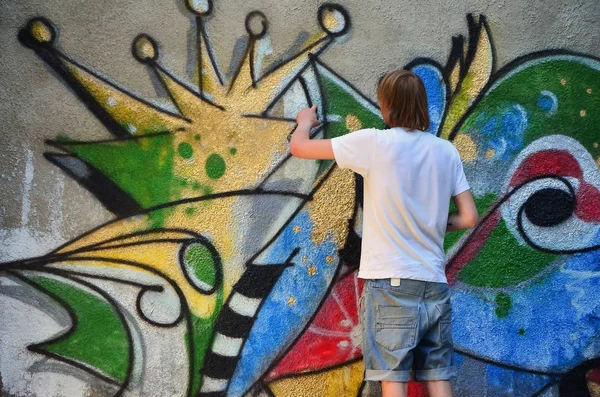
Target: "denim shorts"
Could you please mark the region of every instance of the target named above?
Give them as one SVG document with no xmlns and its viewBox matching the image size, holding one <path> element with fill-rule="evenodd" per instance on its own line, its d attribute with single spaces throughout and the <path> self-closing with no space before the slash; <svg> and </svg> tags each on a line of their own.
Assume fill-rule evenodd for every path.
<svg viewBox="0 0 600 397">
<path fill-rule="evenodd" d="M 418 381 L 446 380 L 455 375 L 452 359 L 453 351 L 451 324 L 451 309 L 450 298 L 451 294 L 448 284 L 408 279 L 400 279 L 400 286 L 392 286 L 390 279 L 365 280 L 360 309 L 360 315 L 363 332 L 363 355 L 365 370 L 365 381 L 383 381 L 406 382 L 410 380 L 411 368 L 414 372 L 414 379 Z"/>
</svg>

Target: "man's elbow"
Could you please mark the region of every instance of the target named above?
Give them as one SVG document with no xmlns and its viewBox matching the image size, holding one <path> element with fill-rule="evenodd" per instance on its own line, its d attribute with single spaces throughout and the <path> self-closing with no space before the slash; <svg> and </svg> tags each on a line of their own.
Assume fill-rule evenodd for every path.
<svg viewBox="0 0 600 397">
<path fill-rule="evenodd" d="M 302 144 L 297 143 L 292 141 L 290 145 L 290 152 L 292 156 L 300 158 L 304 158 L 305 154 L 305 150 Z"/>
<path fill-rule="evenodd" d="M 469 228 L 473 228 L 477 225 L 479 221 L 479 217 L 477 212 L 471 214 L 470 215 L 466 220 L 466 227 Z"/>
<path fill-rule="evenodd" d="M 293 142 L 291 142 L 290 145 L 290 151 L 291 155 L 295 157 L 299 157 L 299 145 Z"/>
</svg>

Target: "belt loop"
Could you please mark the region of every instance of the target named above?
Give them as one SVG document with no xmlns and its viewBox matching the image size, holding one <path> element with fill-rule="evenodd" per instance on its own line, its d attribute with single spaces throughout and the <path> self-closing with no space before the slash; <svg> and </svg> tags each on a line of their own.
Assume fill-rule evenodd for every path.
<svg viewBox="0 0 600 397">
<path fill-rule="evenodd" d="M 391 278 L 390 281 L 390 285 L 393 286 L 400 286 L 401 282 L 401 279 L 399 278 Z"/>
</svg>

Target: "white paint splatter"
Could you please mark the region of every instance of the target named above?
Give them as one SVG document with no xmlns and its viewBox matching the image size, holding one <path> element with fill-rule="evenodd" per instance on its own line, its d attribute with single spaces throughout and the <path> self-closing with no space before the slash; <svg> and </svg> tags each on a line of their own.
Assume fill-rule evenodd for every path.
<svg viewBox="0 0 600 397">
<path fill-rule="evenodd" d="M 50 204 L 51 212 L 50 221 L 51 219 L 50 228 L 51 234 L 58 236 L 62 236 L 63 218 L 62 208 L 64 188 L 64 177 L 62 173 L 58 173 L 56 176 L 56 181 L 54 186 L 54 190 L 51 195 L 49 200 Z"/>
<path fill-rule="evenodd" d="M 29 215 L 31 208 L 31 197 L 30 197 L 33 180 L 34 171 L 33 158 L 33 152 L 28 149 L 26 162 L 25 173 L 23 183 L 23 194 L 22 207 L 21 220 L 22 226 L 26 226 L 29 221 Z"/>
</svg>

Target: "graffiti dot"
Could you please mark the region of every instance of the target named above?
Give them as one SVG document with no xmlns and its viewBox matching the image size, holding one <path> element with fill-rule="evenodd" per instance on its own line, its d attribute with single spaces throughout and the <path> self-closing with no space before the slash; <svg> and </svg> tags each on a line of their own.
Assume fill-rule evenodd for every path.
<svg viewBox="0 0 600 397">
<path fill-rule="evenodd" d="M 289 306 L 293 306 L 296 305 L 297 302 L 295 297 L 291 296 L 287 298 L 287 303 Z"/>
<path fill-rule="evenodd" d="M 507 294 L 503 293 L 496 294 L 495 300 L 496 310 L 495 308 L 496 315 L 500 318 L 506 317 L 509 313 L 512 306 L 512 300 Z"/>
<path fill-rule="evenodd" d="M 343 340 L 338 343 L 338 345 L 339 347 L 346 348 L 350 345 L 349 341 L 345 340 Z"/>
<path fill-rule="evenodd" d="M 108 96 L 107 103 L 110 107 L 114 107 L 117 103 L 117 101 L 114 97 L 110 96 L 109 98 Z"/>
<path fill-rule="evenodd" d="M 211 188 L 207 186 L 206 185 L 203 189 L 203 194 L 205 195 L 209 195 L 213 193 L 211 192 L 213 192 Z"/>
<path fill-rule="evenodd" d="M 181 186 L 186 186 L 188 185 L 188 181 L 185 179 L 181 179 L 179 182 Z"/>
<path fill-rule="evenodd" d="M 599 146 L 598 142 L 596 142 L 593 144 L 594 148 L 598 148 Z"/>
<path fill-rule="evenodd" d="M 592 90 L 593 89 L 590 88 L 586 89 L 586 91 L 589 95 L 590 94 L 592 93 Z"/>
<path fill-rule="evenodd" d="M 464 134 L 456 136 L 453 142 L 459 153 L 462 160 L 466 162 L 470 162 L 474 160 L 477 156 L 477 148 L 475 142 L 468 136 Z"/>
<path fill-rule="evenodd" d="M 233 148 L 229 148 L 231 149 L 229 150 L 231 155 L 235 155 L 237 153 L 237 149 L 235 147 L 231 147 Z"/>
<path fill-rule="evenodd" d="M 303 256 L 302 258 L 302 262 L 306 263 L 308 258 L 306 257 L 308 256 Z"/>
<path fill-rule="evenodd" d="M 346 319 L 345 319 L 340 322 L 341 327 L 342 326 L 348 328 L 352 326 L 352 322 L 350 320 Z"/>
<path fill-rule="evenodd" d="M 336 4 L 329 3 L 321 6 L 318 11 L 318 18 L 321 28 L 327 33 L 334 36 L 339 36 L 344 34 L 350 29 L 350 20 L 349 15 L 344 8 Z"/>
<path fill-rule="evenodd" d="M 545 90 L 540 93 L 537 101 L 538 107 L 544 111 L 550 114 L 554 114 L 556 112 L 558 105 L 558 99 L 555 94 L 549 91 Z"/>
<path fill-rule="evenodd" d="M 486 152 L 486 158 L 492 158 L 495 154 L 495 150 L 493 149 L 488 149 Z"/>
<path fill-rule="evenodd" d="M 190 10 L 200 16 L 206 15 L 210 14 L 210 13 L 212 9 L 212 1 L 210 0 L 187 0 L 187 5 Z"/>
<path fill-rule="evenodd" d="M 333 257 L 331 256 L 327 256 L 325 260 L 327 264 L 331 264 L 333 261 Z"/>
<path fill-rule="evenodd" d="M 37 42 L 42 43 L 48 43 L 54 41 L 55 36 L 54 32 L 52 28 L 45 20 L 41 20 L 37 19 L 30 23 L 30 29 L 31 35 Z"/>
<path fill-rule="evenodd" d="M 190 207 L 185 209 L 185 214 L 189 216 L 193 215 L 195 213 L 195 209 L 194 207 Z"/>
<path fill-rule="evenodd" d="M 345 124 L 349 132 L 350 131 L 351 132 L 359 130 L 363 128 L 362 123 L 355 115 L 350 114 L 348 114 L 345 120 Z"/>
<path fill-rule="evenodd" d="M 317 274 L 317 270 L 316 266 L 312 265 L 310 266 L 309 266 L 307 270 L 309 275 L 312 276 L 316 275 Z"/>
<path fill-rule="evenodd" d="M 201 184 L 197 182 L 193 182 L 195 183 L 192 183 L 192 189 L 195 190 L 199 190 L 201 188 Z"/>
<path fill-rule="evenodd" d="M 570 218 L 575 210 L 576 202 L 576 198 L 572 196 L 570 192 L 555 188 L 543 188 L 532 194 L 523 205 L 526 216 L 530 222 L 537 226 L 544 227 L 550 227 L 558 225 Z"/>
<path fill-rule="evenodd" d="M 201 137 L 199 134 L 195 134 L 197 135 L 194 135 L 194 139 L 197 141 L 200 141 Z"/>
<path fill-rule="evenodd" d="M 193 150 L 192 146 L 188 143 L 187 142 L 183 142 L 178 145 L 178 153 L 181 157 L 185 159 L 189 159 L 191 158 L 193 154 Z"/>
<path fill-rule="evenodd" d="M 133 54 L 136 59 L 141 62 L 145 63 L 149 63 L 158 59 L 158 46 L 156 42 L 149 36 L 145 34 L 140 34 L 134 39 L 133 44 Z"/>
<path fill-rule="evenodd" d="M 587 110 L 583 109 L 579 111 L 581 112 L 579 113 L 581 117 L 585 117 L 586 115 L 586 111 Z"/>
<path fill-rule="evenodd" d="M 247 15 L 245 22 L 245 27 L 247 32 L 251 38 L 255 39 L 259 39 L 263 38 L 266 34 L 268 30 L 268 22 L 266 16 L 262 12 L 258 11 L 253 11 Z"/>
<path fill-rule="evenodd" d="M 214 290 L 217 279 L 217 263 L 215 263 L 215 256 L 208 246 L 202 243 L 194 242 L 185 247 L 183 258 L 183 265 L 186 275 L 190 278 L 193 285 L 198 288 L 201 292 L 210 293 Z"/>
<path fill-rule="evenodd" d="M 518 331 L 518 334 L 521 335 L 525 335 L 525 330 L 522 328 L 521 327 Z"/>
<path fill-rule="evenodd" d="M 295 225 L 293 229 L 294 233 L 299 233 L 301 230 L 300 226 Z"/>
<path fill-rule="evenodd" d="M 560 81 L 561 85 L 565 86 L 567 82 L 566 79 L 561 79 Z"/>
<path fill-rule="evenodd" d="M 212 179 L 218 179 L 222 177 L 225 172 L 226 166 L 225 162 L 221 156 L 217 154 L 211 154 L 206 161 L 205 167 L 207 175 Z"/>
</svg>

